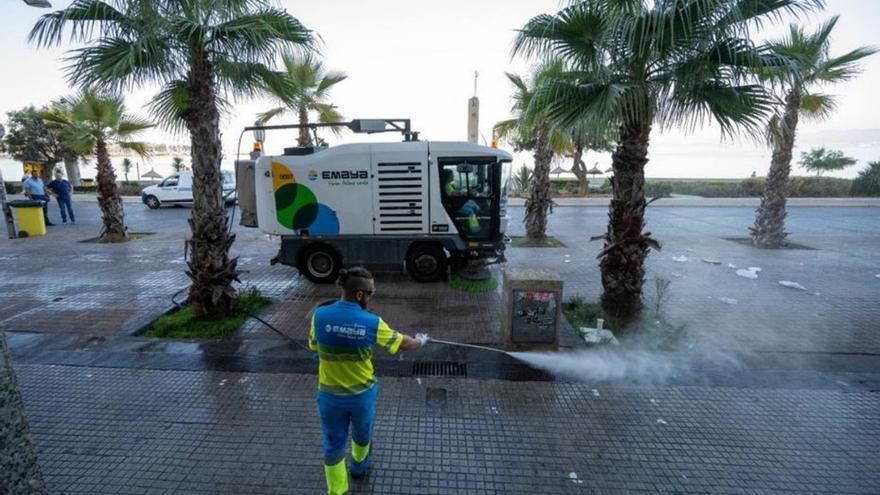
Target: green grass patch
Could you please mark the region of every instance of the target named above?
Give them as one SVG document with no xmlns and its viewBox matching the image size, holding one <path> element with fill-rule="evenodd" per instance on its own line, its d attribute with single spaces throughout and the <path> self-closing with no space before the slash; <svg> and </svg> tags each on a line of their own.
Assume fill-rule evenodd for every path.
<svg viewBox="0 0 880 495">
<path fill-rule="evenodd" d="M 498 286 L 498 281 L 494 276 L 484 280 L 472 280 L 464 278 L 456 274 L 452 274 L 449 278 L 449 283 L 453 288 L 467 292 L 487 292 L 494 291 Z"/>
<path fill-rule="evenodd" d="M 232 314 L 225 319 L 213 321 L 204 320 L 195 316 L 191 307 L 185 306 L 174 312 L 163 316 L 156 320 L 146 331 L 145 335 L 150 337 L 171 338 L 217 338 L 226 337 L 236 332 L 249 317 L 249 313 L 255 313 L 272 302 L 263 296 L 257 288 L 253 287 L 239 293 L 233 301 Z"/>
<path fill-rule="evenodd" d="M 513 237 L 511 240 L 511 246 L 515 247 L 538 248 L 555 248 L 566 247 L 563 243 L 557 239 L 548 236 L 543 239 L 531 239 L 527 237 Z"/>
<path fill-rule="evenodd" d="M 605 320 L 603 328 L 611 330 L 622 344 L 627 344 L 647 349 L 666 350 L 673 350 L 681 346 L 687 336 L 686 325 L 676 325 L 660 314 L 645 308 L 639 321 L 626 326 L 619 325 L 604 316 L 601 306 L 598 302 L 589 302 L 578 296 L 571 298 L 563 304 L 563 314 L 571 325 L 580 336 L 580 327 L 596 328 L 597 319 L 601 318 Z"/>
</svg>

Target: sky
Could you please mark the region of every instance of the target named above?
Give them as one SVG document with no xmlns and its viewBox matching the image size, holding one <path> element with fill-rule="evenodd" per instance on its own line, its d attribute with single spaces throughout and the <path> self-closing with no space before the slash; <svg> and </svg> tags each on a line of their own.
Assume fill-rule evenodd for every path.
<svg viewBox="0 0 880 495">
<path fill-rule="evenodd" d="M 474 93 L 474 71 L 478 71 L 477 94 L 480 99 L 480 131 L 489 140 L 493 123 L 509 117 L 511 87 L 504 75 L 505 70 L 525 74 L 535 62 L 510 55 L 515 31 L 533 16 L 558 11 L 560 0 L 374 0 L 367 3 L 353 0 L 279 0 L 279 4 L 322 37 L 320 51 L 328 67 L 344 71 L 350 77 L 335 88 L 331 98 L 347 118 L 409 118 L 424 140 L 466 140 L 467 101 Z M 4 17 L 0 34 L 0 62 L 6 70 L 0 93 L 0 115 L 26 105 L 42 105 L 73 91 L 65 80 L 63 56 L 70 46 L 39 50 L 26 42 L 27 33 L 44 10 L 28 7 L 19 0 L 0 0 Z M 764 145 L 744 139 L 722 142 L 716 128 L 705 128 L 688 135 L 676 129 L 652 133 L 651 160 L 645 172 L 650 177 L 742 177 L 754 171 L 763 176 L 769 166 L 769 152 Z M 851 178 L 866 161 L 880 159 L 880 99 L 875 88 L 880 87 L 880 54 L 864 61 L 860 77 L 829 89 L 839 97 L 837 110 L 828 120 L 801 124 L 797 151 L 824 144 L 841 149 L 859 159 L 859 165 L 837 175 Z M 832 38 L 832 55 L 865 45 L 880 45 L 880 0 L 829 0 L 825 12 L 812 15 L 806 22 L 810 28 L 834 14 L 842 15 Z M 273 106 L 269 100 L 239 101 L 221 123 L 225 152 L 233 156 L 242 127 L 251 123 L 258 112 Z M 131 112 L 146 115 L 144 105 L 157 89 L 144 86 L 125 95 Z M 277 131 L 269 134 L 266 147 L 270 153 L 293 144 L 293 132 Z M 331 143 L 397 139 L 394 135 L 369 136 L 347 134 L 339 138 L 325 136 Z M 157 130 L 143 136 L 148 141 L 189 142 L 186 136 L 169 136 Z M 594 161 L 603 169 L 611 165 L 607 154 L 588 154 L 588 166 Z M 760 35 L 772 38 L 785 31 L 785 24 L 765 28 Z M 515 165 L 532 163 L 529 154 L 517 154 Z M 68 5 L 70 0 L 52 0 L 55 9 Z M 564 169 L 570 166 L 563 158 L 559 160 Z"/>
</svg>

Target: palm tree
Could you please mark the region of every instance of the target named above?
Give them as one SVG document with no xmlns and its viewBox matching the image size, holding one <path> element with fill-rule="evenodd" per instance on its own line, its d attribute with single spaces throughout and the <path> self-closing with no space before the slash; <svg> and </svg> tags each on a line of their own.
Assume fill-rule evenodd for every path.
<svg viewBox="0 0 880 495">
<path fill-rule="evenodd" d="M 749 26 L 771 19 L 783 12 L 807 9 L 818 2 L 807 0 L 782 0 L 766 2 L 739 0 L 674 0 L 647 2 L 640 0 L 593 0 L 572 4 L 555 14 L 536 16 L 519 31 L 513 53 L 563 60 L 569 68 L 562 74 L 547 80 L 531 103 L 563 126 L 579 124 L 598 130 L 610 124 L 618 129 L 612 160 L 614 175 L 608 227 L 600 254 L 603 290 L 601 301 L 606 316 L 625 324 L 638 318 L 642 305 L 642 289 L 645 273 L 644 262 L 650 247 L 660 247 L 643 228 L 646 205 L 644 173 L 652 128 L 684 125 L 687 129 L 712 119 L 719 124 L 724 135 L 744 129 L 757 133 L 773 102 L 760 85 L 750 83 L 755 68 L 776 62 L 774 58 L 763 54 L 748 38 Z"/>
<path fill-rule="evenodd" d="M 187 242 L 190 255 L 187 274 L 192 281 L 188 298 L 195 314 L 210 319 L 219 319 L 229 314 L 234 291 L 231 284 L 238 279 L 237 260 L 228 256 L 235 237 L 231 235 L 222 194 L 220 116 L 229 97 L 254 95 L 268 88 L 283 91 L 290 81 L 270 67 L 277 53 L 295 49 L 311 49 L 313 35 L 296 19 L 267 0 L 152 0 L 74 0 L 68 8 L 42 16 L 28 38 L 40 46 L 57 46 L 69 26 L 72 41 L 86 45 L 73 51 L 67 68 L 72 83 L 115 88 L 128 88 L 149 83 L 162 83 L 163 88 L 153 101 L 152 110 L 162 124 L 171 129 L 190 131 L 193 177 L 193 205 L 190 222 L 192 234 Z"/>
<path fill-rule="evenodd" d="M 768 129 L 768 138 L 773 150 L 768 174 L 760 207 L 756 212 L 755 225 L 750 228 L 753 245 L 766 248 L 784 248 L 786 235 L 785 229 L 786 207 L 785 190 L 791 168 L 792 151 L 794 146 L 798 121 L 800 117 L 819 119 L 828 116 L 835 107 L 834 96 L 813 91 L 817 87 L 851 79 L 858 73 L 859 67 L 856 62 L 876 52 L 875 48 L 859 48 L 837 57 L 830 57 L 830 35 L 839 18 L 835 16 L 825 23 L 814 34 L 808 34 L 799 26 L 791 24 L 789 35 L 785 38 L 770 44 L 770 50 L 787 61 L 786 65 L 766 70 L 762 75 L 783 95 L 784 104 L 770 122 Z"/>
<path fill-rule="evenodd" d="M 3 426 L 0 430 L 0 486 L 4 486 L 4 493 L 48 494 L 37 460 L 37 454 L 31 438 L 21 395 L 11 360 L 5 333 L 0 328 L 0 405 L 0 422 Z"/>
<path fill-rule="evenodd" d="M 125 183 L 129 182 L 128 176 L 133 166 L 133 162 L 127 157 L 122 160 L 122 166 L 124 175 Z"/>
<path fill-rule="evenodd" d="M 807 171 L 816 172 L 817 176 L 821 176 L 825 171 L 837 171 L 856 164 L 857 160 L 851 157 L 847 156 L 840 150 L 828 150 L 824 147 L 812 148 L 809 152 L 801 152 L 801 158 L 798 163 Z"/>
<path fill-rule="evenodd" d="M 589 170 L 583 160 L 584 153 L 590 150 L 608 152 L 612 150 L 616 129 L 607 126 L 603 129 L 591 129 L 582 125 L 575 125 L 566 131 L 567 137 L 570 141 L 572 164 L 571 172 L 578 178 L 578 196 L 586 196 L 589 188 Z"/>
<path fill-rule="evenodd" d="M 44 119 L 64 126 L 63 131 L 71 147 L 78 152 L 85 154 L 95 153 L 97 167 L 98 202 L 102 212 L 103 227 L 101 234 L 101 242 L 120 242 L 127 239 L 122 200 L 118 193 L 115 174 L 108 151 L 108 146 L 114 143 L 120 147 L 134 152 L 141 156 L 147 156 L 146 143 L 129 140 L 136 134 L 155 125 L 151 122 L 128 115 L 122 98 L 115 95 L 98 93 L 92 90 L 87 89 L 74 96 L 60 100 L 55 106 L 64 111 L 44 113 Z"/>
<path fill-rule="evenodd" d="M 180 157 L 173 157 L 172 160 L 172 167 L 175 172 L 179 172 L 183 170 L 184 168 L 184 163 L 182 158 Z"/>
<path fill-rule="evenodd" d="M 286 86 L 279 86 L 277 90 L 268 91 L 282 104 L 266 111 L 258 116 L 258 120 L 264 123 L 289 111 L 298 115 L 299 124 L 305 126 L 309 124 L 309 116 L 312 111 L 316 113 L 318 123 L 341 122 L 344 118 L 334 105 L 327 101 L 331 89 L 340 82 L 346 79 L 347 75 L 340 71 L 326 70 L 322 61 L 311 53 L 300 55 L 282 54 L 282 61 L 290 84 Z M 301 147 L 312 147 L 314 143 L 307 127 L 300 127 L 297 145 Z M 341 132 L 341 128 L 333 127 L 332 132 L 337 133 Z"/>
<path fill-rule="evenodd" d="M 494 132 L 498 139 L 510 143 L 516 151 L 527 150 L 533 151 L 534 167 L 529 183 L 524 220 L 527 239 L 545 240 L 548 213 L 552 213 L 553 202 L 550 191 L 550 166 L 555 153 L 566 153 L 568 144 L 564 132 L 550 121 L 545 114 L 531 104 L 537 90 L 544 81 L 563 70 L 561 62 L 555 61 L 536 68 L 529 81 L 516 74 L 506 73 L 507 77 L 514 87 L 512 112 L 515 117 L 496 123 Z"/>
</svg>

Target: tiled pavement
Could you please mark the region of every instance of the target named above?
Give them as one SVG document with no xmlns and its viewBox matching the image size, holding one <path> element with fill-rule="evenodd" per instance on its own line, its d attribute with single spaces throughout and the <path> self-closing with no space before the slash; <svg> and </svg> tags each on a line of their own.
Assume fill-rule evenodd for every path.
<svg viewBox="0 0 880 495">
<path fill-rule="evenodd" d="M 880 219 L 875 208 L 792 208 L 788 217 L 793 240 L 817 250 L 759 251 L 721 238 L 744 235 L 753 218 L 751 208 L 655 208 L 649 211 L 648 227 L 664 244 L 664 251 L 649 255 L 647 294 L 651 300 L 653 276 L 673 281 L 663 310 L 676 322 L 686 324 L 693 351 L 719 348 L 753 352 L 775 351 L 780 378 L 757 388 L 733 379 L 728 386 L 633 385 L 422 378 L 384 378 L 377 433 L 377 472 L 356 493 L 609 493 L 638 492 L 749 493 L 875 493 L 880 479 L 876 354 L 880 354 L 880 278 Z M 320 493 L 322 481 L 312 375 L 54 366 L 30 362 L 16 366 L 43 468 L 54 493 Z M 172 294 L 187 283 L 181 259 L 188 209 L 147 210 L 138 204 L 125 203 L 130 228 L 157 233 L 126 245 L 108 246 L 75 242 L 97 234 L 96 208 L 77 203 L 81 224 L 52 228 L 46 238 L 0 242 L 0 326 L 6 330 L 121 337 L 167 307 Z M 497 294 L 466 295 L 438 285 L 416 285 L 391 274 L 381 278 L 377 309 L 402 328 L 419 327 L 454 340 L 492 343 Z M 510 263 L 555 267 L 565 278 L 566 294 L 597 298 L 600 288 L 595 256 L 601 246 L 587 240 L 604 229 L 604 208 L 558 208 L 550 219 L 550 233 L 567 244 L 563 249 L 510 249 Z M 248 274 L 243 278 L 279 300 L 266 316 L 299 338 L 305 312 L 315 302 L 334 295 L 334 289 L 305 283 L 290 268 L 266 264 L 277 248 L 276 242 L 252 230 L 239 229 L 235 250 Z M 842 373 L 835 387 L 816 388 L 792 378 L 811 374 L 822 366 Z M 447 389 L 446 408 L 428 406 L 425 387 Z M 763 268 L 756 281 L 737 277 L 726 263 Z M 251 321 L 241 336 L 261 342 L 276 337 Z M 809 288 L 805 293 L 778 286 L 778 280 L 793 280 Z M 845 378 L 856 369 L 871 376 L 866 380 Z M 720 267 L 699 261 L 703 257 L 722 261 Z M 513 218 L 513 234 L 521 233 L 519 218 Z M 720 302 L 721 297 L 738 299 L 736 306 Z"/>
<path fill-rule="evenodd" d="M 880 395 L 868 391 L 606 386 L 584 384 L 435 378 L 382 379 L 374 439 L 376 447 L 373 472 L 365 482 L 355 483 L 353 493 L 402 494 L 758 493 L 875 493 L 880 483 Z M 314 400 L 314 375 L 169 371 L 26 365 L 17 367 L 29 417 L 50 493 L 280 493 L 315 494 L 323 492 L 319 431 Z M 426 400 L 427 389 L 445 389 L 444 403 Z"/>
</svg>

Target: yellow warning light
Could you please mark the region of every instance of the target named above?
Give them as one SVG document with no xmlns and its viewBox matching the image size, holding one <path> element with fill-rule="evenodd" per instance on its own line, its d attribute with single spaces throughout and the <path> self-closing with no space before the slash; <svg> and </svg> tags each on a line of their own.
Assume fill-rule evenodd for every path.
<svg viewBox="0 0 880 495">
<path fill-rule="evenodd" d="M 260 141 L 254 141 L 253 146 L 253 150 L 254 152 L 258 152 L 262 150 L 262 145 Z"/>
</svg>

